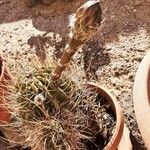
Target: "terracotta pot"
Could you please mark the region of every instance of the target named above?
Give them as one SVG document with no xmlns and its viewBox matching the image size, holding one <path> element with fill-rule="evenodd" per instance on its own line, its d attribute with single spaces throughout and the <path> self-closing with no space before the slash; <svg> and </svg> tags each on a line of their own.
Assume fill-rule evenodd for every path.
<svg viewBox="0 0 150 150">
<path fill-rule="evenodd" d="M 7 87 L 9 83 L 10 79 L 10 75 L 9 77 L 8 71 L 4 62 L 1 57 L 0 59 L 0 124 L 3 124 L 9 121 L 10 119 L 10 115 L 8 111 L 9 110 L 4 109 L 3 106 L 5 99 L 5 98 L 8 93 Z"/>
<path fill-rule="evenodd" d="M 89 83 L 84 85 L 86 85 L 86 86 L 90 88 L 94 88 L 98 94 L 99 93 L 103 98 L 104 96 L 104 100 L 105 98 L 107 102 L 111 105 L 116 118 L 116 124 L 114 133 L 111 139 L 108 143 L 104 149 L 105 150 L 116 150 L 119 144 L 123 134 L 124 122 L 124 117 L 120 106 L 116 99 L 104 88 L 98 86 L 97 84 L 93 83 Z"/>
<path fill-rule="evenodd" d="M 122 137 L 120 142 L 118 146 L 118 149 L 116 150 L 132 150 L 133 149 L 130 137 L 130 132 L 126 125 L 124 123 L 124 128 Z"/>
<path fill-rule="evenodd" d="M 135 78 L 133 93 L 134 106 L 136 118 L 137 118 L 138 125 L 144 141 L 146 145 L 147 148 L 150 149 L 150 50 L 143 59 L 137 71 Z"/>
</svg>

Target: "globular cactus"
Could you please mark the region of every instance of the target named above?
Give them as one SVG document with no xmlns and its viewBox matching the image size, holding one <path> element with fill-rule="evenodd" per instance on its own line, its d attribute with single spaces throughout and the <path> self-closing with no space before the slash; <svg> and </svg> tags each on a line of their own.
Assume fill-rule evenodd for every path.
<svg viewBox="0 0 150 150">
<path fill-rule="evenodd" d="M 48 66 L 43 66 L 39 67 L 33 68 L 32 72 L 25 75 L 21 75 L 11 87 L 10 85 L 10 95 L 13 100 L 8 102 L 7 107 L 11 110 L 12 118 L 12 122 L 8 126 L 10 131 L 15 131 L 14 137 L 11 135 L 9 139 L 13 141 L 13 143 L 31 147 L 32 149 L 47 150 L 55 150 L 82 149 L 86 149 L 85 142 L 89 140 L 92 141 L 101 129 L 98 125 L 101 119 L 96 117 L 99 115 L 95 113 L 98 111 L 96 110 L 101 108 L 95 103 L 96 95 L 88 90 L 84 90 L 79 86 L 78 86 L 71 80 L 64 76 L 62 76 L 57 83 L 52 80 L 52 72 L 53 68 Z"/>
</svg>

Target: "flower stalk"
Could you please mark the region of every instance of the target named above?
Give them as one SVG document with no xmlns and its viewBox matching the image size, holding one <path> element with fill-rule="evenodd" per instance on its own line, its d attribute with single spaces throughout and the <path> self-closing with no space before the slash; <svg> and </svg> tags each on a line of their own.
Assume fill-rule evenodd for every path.
<svg viewBox="0 0 150 150">
<path fill-rule="evenodd" d="M 71 25 L 70 32 L 69 43 L 66 47 L 61 58 L 53 72 L 52 77 L 53 80 L 56 81 L 60 78 L 61 74 L 68 64 L 73 56 L 81 46 L 91 38 L 97 31 L 101 23 L 102 19 L 101 15 L 102 13 L 99 1 L 98 0 L 96 1 L 89 1 L 82 5 L 76 12 L 70 20 L 70 27 Z"/>
</svg>

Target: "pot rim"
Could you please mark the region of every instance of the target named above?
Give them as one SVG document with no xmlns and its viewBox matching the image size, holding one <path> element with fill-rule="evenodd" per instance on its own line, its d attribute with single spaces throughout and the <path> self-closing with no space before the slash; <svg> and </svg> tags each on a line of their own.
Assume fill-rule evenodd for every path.
<svg viewBox="0 0 150 150">
<path fill-rule="evenodd" d="M 12 76 L 11 76 L 9 68 L 8 68 L 6 63 L 0 55 L 1 66 L 1 70 L 0 79 L 0 83 L 3 85 L 8 84 L 9 86 L 9 84 L 12 80 Z M 6 86 L 5 88 L 7 89 Z"/>
<path fill-rule="evenodd" d="M 116 119 L 116 124 L 115 129 L 113 135 L 110 140 L 105 147 L 104 150 L 116 150 L 119 144 L 123 133 L 124 123 L 124 116 L 120 106 L 118 102 L 115 97 L 111 94 L 110 93 L 106 88 L 100 86 L 96 83 L 90 82 L 83 84 L 89 87 L 95 88 L 97 92 L 103 95 L 111 106 L 112 106 L 114 112 L 116 116 L 115 115 Z"/>
<path fill-rule="evenodd" d="M 8 89 L 7 85 L 8 86 L 10 82 L 10 75 L 5 62 L 1 56 L 0 59 L 1 67 L 0 82 L 0 104 L 3 104 L 5 100 L 5 97 L 8 93 Z M 10 120 L 10 114 L 8 110 L 0 106 L 0 125 L 4 125 L 4 124 L 9 122 Z"/>
<path fill-rule="evenodd" d="M 144 141 L 146 145 L 146 147 L 150 149 L 150 132 L 149 128 L 150 124 L 150 51 L 147 52 L 147 53 L 140 64 L 137 71 L 135 78 L 133 90 L 133 98 L 135 113 L 138 125 L 139 128 L 142 135 Z"/>
<path fill-rule="evenodd" d="M 5 64 L 2 58 L 0 56 L 0 62 L 1 60 L 0 64 L 1 62 L 1 68 L 0 81 L 1 82 L 3 77 L 5 68 Z"/>
</svg>

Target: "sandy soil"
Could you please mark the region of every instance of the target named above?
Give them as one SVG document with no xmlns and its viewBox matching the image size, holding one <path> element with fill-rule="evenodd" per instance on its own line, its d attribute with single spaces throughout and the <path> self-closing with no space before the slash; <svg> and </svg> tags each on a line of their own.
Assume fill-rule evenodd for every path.
<svg viewBox="0 0 150 150">
<path fill-rule="evenodd" d="M 132 92 L 134 79 L 137 68 L 143 57 L 150 48 L 150 8 L 150 0 L 102 0 L 103 17 L 105 19 L 98 32 L 83 48 L 77 55 L 81 57 L 77 63 L 82 63 L 84 70 L 87 79 L 91 80 L 96 79 L 100 85 L 107 87 L 117 98 L 123 108 L 126 119 L 126 123 L 130 130 L 133 144 L 135 150 L 145 150 L 136 122 L 133 107 Z M 74 0 L 71 2 L 65 2 L 62 0 L 58 0 L 48 6 L 40 5 L 29 9 L 22 1 L 14 0 L 0 0 L 0 43 L 1 47 L 0 51 L 6 58 L 11 69 L 17 72 L 16 63 L 26 60 L 30 61 L 37 54 L 44 58 L 45 50 L 54 52 L 56 58 L 60 57 L 61 52 L 65 46 L 69 30 L 68 23 L 68 16 L 72 14 L 86 0 L 79 0 L 81 1 Z M 49 36 L 46 36 L 47 32 Z"/>
</svg>

